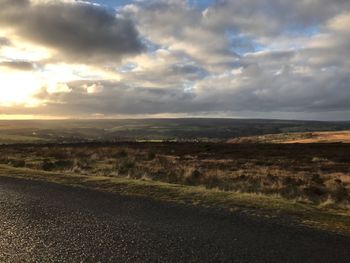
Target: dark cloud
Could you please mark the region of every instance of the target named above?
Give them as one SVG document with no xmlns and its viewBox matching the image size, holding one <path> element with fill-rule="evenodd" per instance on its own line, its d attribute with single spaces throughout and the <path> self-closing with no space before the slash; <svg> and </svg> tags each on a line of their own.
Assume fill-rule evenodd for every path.
<svg viewBox="0 0 350 263">
<path fill-rule="evenodd" d="M 342 70 L 336 73 L 332 72 L 324 72 L 316 78 L 311 74 L 301 74 L 294 71 L 293 67 L 279 73 L 278 75 L 274 74 L 269 74 L 269 69 L 262 69 L 257 66 L 244 68 L 241 74 L 236 77 L 239 84 L 238 88 L 230 86 L 231 78 L 216 80 L 216 86 L 226 87 L 221 89 L 212 89 L 212 83 L 202 83 L 201 90 L 196 100 L 207 105 L 207 109 L 214 111 L 231 111 L 238 112 L 242 111 L 261 112 L 311 112 L 334 111 L 350 111 L 349 75 L 346 71 Z"/>
<path fill-rule="evenodd" d="M 173 74 L 177 74 L 181 76 L 187 77 L 187 79 L 197 80 L 209 75 L 209 72 L 204 69 L 201 67 L 195 65 L 189 64 L 183 64 L 179 63 L 181 64 L 175 64 L 171 66 L 171 73 Z"/>
<path fill-rule="evenodd" d="M 117 14 L 112 10 L 99 6 L 81 2 L 68 2 L 52 1 L 33 3 L 27 0 L 15 0 L 17 1 L 0 0 L 0 25 L 9 27 L 13 30 L 21 37 L 53 49 L 57 51 L 61 59 L 77 62 L 93 62 L 118 60 L 124 56 L 129 55 L 136 54 L 143 50 L 143 46 L 141 42 L 137 31 L 132 21 Z"/>
<path fill-rule="evenodd" d="M 240 89 L 236 90 L 231 88 L 213 89 L 209 86 L 193 92 L 187 92 L 180 88 L 172 86 L 161 88 L 139 87 L 132 87 L 118 82 L 104 81 L 99 82 L 91 81 L 77 81 L 68 83 L 71 92 L 64 92 L 48 93 L 45 88 L 35 97 L 46 103 L 38 107 L 28 108 L 17 106 L 2 109 L 2 114 L 41 114 L 67 116 L 87 116 L 99 115 L 103 116 L 124 115 L 129 115 L 176 114 L 191 116 L 216 114 L 222 116 L 223 112 L 229 116 L 235 115 L 250 117 L 265 117 L 307 118 L 325 120 L 330 118 L 337 119 L 346 119 L 350 111 L 348 85 L 350 78 L 345 76 L 341 81 L 330 75 L 322 77 L 317 83 L 320 87 L 316 88 L 305 78 L 295 78 L 293 82 L 286 84 L 288 77 L 282 75 L 272 78 L 263 74 L 253 82 L 244 83 Z M 101 88 L 94 93 L 89 93 L 87 87 L 98 84 Z M 217 85 L 225 84 L 218 81 Z M 300 86 L 305 81 L 306 85 Z"/>
<path fill-rule="evenodd" d="M 0 67 L 6 67 L 11 69 L 18 70 L 29 71 L 34 69 L 34 65 L 30 62 L 24 61 L 7 61 L 5 62 L 0 62 Z"/>
<path fill-rule="evenodd" d="M 344 71 L 336 76 L 329 74 L 320 77 L 317 83 L 309 81 L 310 77 L 299 76 L 288 73 L 277 76 L 271 76 L 261 73 L 259 77 L 248 68 L 247 73 L 243 74 L 243 79 L 253 73 L 255 80 L 242 82 L 240 90 L 231 88 L 222 80 L 216 80 L 218 86 L 226 86 L 220 89 L 213 89 L 209 83 L 190 92 L 178 87 L 172 86 L 160 88 L 140 87 L 133 87 L 116 82 L 104 81 L 98 84 L 104 88 L 93 94 L 87 92 L 86 86 L 95 84 L 95 82 L 76 81 L 68 84 L 72 92 L 49 93 L 44 90 L 38 95 L 39 99 L 46 101 L 45 111 L 52 113 L 56 111 L 66 114 L 104 114 L 108 115 L 119 114 L 143 114 L 176 113 L 221 112 L 240 112 L 244 111 L 259 112 L 299 112 L 350 111 L 350 94 L 348 90 L 348 85 L 350 78 Z"/>
<path fill-rule="evenodd" d="M 151 88 L 131 87 L 123 84 L 106 81 L 100 83 L 103 87 L 99 92 L 91 94 L 88 93 L 85 87 L 91 85 L 95 84 L 95 82 L 76 81 L 68 84 L 72 92 L 48 93 L 44 88 L 36 97 L 46 101 L 45 112 L 52 114 L 59 111 L 62 114 L 76 114 L 81 115 L 104 114 L 108 115 L 119 114 L 155 114 L 161 112 L 182 112 L 185 106 L 188 110 L 193 95 L 184 92 L 179 89 L 172 87 L 160 89 L 161 88 Z"/>
<path fill-rule="evenodd" d="M 11 45 L 11 41 L 8 39 L 4 37 L 0 37 L 0 47 L 3 46 L 7 46 Z"/>
</svg>

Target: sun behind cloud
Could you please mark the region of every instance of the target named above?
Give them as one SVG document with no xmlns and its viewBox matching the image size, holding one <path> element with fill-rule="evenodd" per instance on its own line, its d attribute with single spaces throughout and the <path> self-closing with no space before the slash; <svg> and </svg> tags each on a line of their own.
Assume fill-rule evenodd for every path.
<svg viewBox="0 0 350 263">
<path fill-rule="evenodd" d="M 41 85 L 40 80 L 36 76 L 31 73 L 25 72 L 8 73 L 0 71 L 1 86 L 2 86 L 0 94 L 0 105 L 9 107 L 15 105 L 21 104 L 25 106 L 32 106 L 38 104 L 37 100 L 32 96 L 37 92 Z"/>
</svg>

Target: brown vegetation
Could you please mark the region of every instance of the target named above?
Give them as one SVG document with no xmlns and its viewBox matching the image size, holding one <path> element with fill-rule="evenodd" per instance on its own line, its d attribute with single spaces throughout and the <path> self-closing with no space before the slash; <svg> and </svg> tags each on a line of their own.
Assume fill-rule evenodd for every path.
<svg viewBox="0 0 350 263">
<path fill-rule="evenodd" d="M 228 143 L 232 144 L 251 143 L 288 143 L 286 144 L 303 143 L 305 144 L 310 143 L 350 143 L 350 131 L 334 131 L 330 132 L 310 132 L 294 133 L 290 133 L 270 134 L 257 136 L 239 137 L 228 140 Z"/>
<path fill-rule="evenodd" d="M 32 169 L 72 173 L 95 176 L 125 177 L 135 179 L 150 180 L 187 185 L 203 186 L 209 189 L 270 195 L 277 195 L 290 199 L 331 207 L 335 207 L 348 209 L 350 202 L 350 144 L 293 144 L 289 145 L 261 144 L 252 145 L 246 144 L 231 145 L 225 144 L 201 143 L 120 143 L 118 144 L 100 144 L 3 146 L 0 150 L 1 157 L 0 163 L 16 167 L 26 167 Z"/>
</svg>

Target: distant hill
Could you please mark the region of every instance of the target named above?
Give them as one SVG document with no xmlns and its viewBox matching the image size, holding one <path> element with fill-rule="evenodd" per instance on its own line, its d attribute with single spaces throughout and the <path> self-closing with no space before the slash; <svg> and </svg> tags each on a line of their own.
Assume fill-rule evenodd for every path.
<svg viewBox="0 0 350 263">
<path fill-rule="evenodd" d="M 108 120 L 104 119 L 96 120 L 0 120 L 0 143 L 33 142 L 37 143 L 44 142 L 56 142 L 60 143 L 71 142 L 102 141 L 159 141 L 163 140 L 182 141 L 219 141 L 224 142 L 231 138 L 266 135 L 266 134 L 295 133 L 307 133 L 321 131 L 331 131 L 350 130 L 350 122 L 332 122 L 310 121 L 278 120 L 250 119 L 226 119 L 204 118 L 180 118 L 178 119 L 148 119 Z"/>
<path fill-rule="evenodd" d="M 295 143 L 350 143 L 350 130 L 346 131 L 342 131 L 322 132 L 315 132 L 293 133 L 269 134 L 265 135 L 241 137 L 235 138 L 228 140 L 228 143 L 234 144 L 247 143 L 284 143 L 282 144 L 290 143 L 288 144 Z"/>
</svg>

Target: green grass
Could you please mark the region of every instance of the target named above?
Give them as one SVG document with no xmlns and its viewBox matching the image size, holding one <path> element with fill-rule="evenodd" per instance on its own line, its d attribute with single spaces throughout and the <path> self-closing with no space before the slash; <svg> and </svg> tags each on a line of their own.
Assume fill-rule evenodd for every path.
<svg viewBox="0 0 350 263">
<path fill-rule="evenodd" d="M 253 194 L 247 194 L 232 192 L 225 192 L 217 190 L 208 190 L 202 187 L 187 186 L 181 185 L 164 183 L 146 180 L 134 180 L 126 178 L 97 176 L 89 176 L 38 171 L 25 168 L 15 168 L 4 165 L 0 165 L 0 176 L 22 178 L 34 180 L 47 181 L 72 186 L 88 188 L 102 191 L 115 193 L 126 196 L 132 196 L 152 199 L 158 201 L 185 204 L 226 209 L 234 213 L 238 211 L 254 216 L 272 218 L 277 218 L 282 217 L 290 219 L 293 223 L 342 233 L 350 236 L 350 215 L 349 211 L 334 210 L 321 208 L 313 205 L 299 203 L 283 199 L 277 196 L 269 196 Z"/>
</svg>

